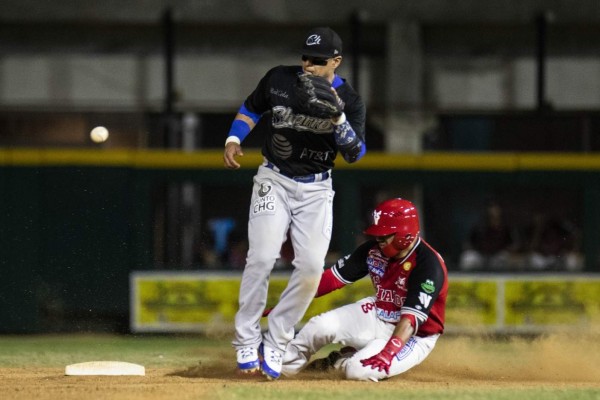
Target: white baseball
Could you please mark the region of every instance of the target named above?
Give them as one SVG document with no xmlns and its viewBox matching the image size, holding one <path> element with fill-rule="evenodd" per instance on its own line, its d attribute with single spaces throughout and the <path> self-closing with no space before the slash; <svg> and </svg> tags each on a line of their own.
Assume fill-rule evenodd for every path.
<svg viewBox="0 0 600 400">
<path fill-rule="evenodd" d="M 104 127 L 102 126 L 98 126 L 94 128 L 93 128 L 90 133 L 91 140 L 96 143 L 101 143 L 107 140 L 109 135 L 109 131 Z"/>
</svg>

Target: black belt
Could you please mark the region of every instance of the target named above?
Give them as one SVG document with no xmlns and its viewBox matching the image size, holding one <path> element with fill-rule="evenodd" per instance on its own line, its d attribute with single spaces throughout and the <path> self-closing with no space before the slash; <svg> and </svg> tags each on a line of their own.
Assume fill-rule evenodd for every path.
<svg viewBox="0 0 600 400">
<path fill-rule="evenodd" d="M 329 171 L 301 176 L 291 176 L 282 172 L 279 168 L 270 162 L 266 160 L 263 164 L 264 166 L 273 170 L 297 182 L 306 183 L 310 183 L 324 181 L 329 179 L 330 175 Z"/>
</svg>

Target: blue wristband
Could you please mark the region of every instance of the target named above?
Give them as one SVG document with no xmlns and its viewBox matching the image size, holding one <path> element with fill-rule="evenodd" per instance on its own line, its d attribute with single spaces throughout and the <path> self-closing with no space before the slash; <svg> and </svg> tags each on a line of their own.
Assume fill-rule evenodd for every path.
<svg viewBox="0 0 600 400">
<path fill-rule="evenodd" d="M 246 104 L 242 104 L 242 105 L 238 111 L 238 113 L 239 113 L 248 117 L 256 124 L 257 124 L 262 115 L 254 113 L 253 113 L 248 110 L 245 105 Z"/>
<path fill-rule="evenodd" d="M 237 119 L 235 120 L 234 120 L 231 126 L 228 136 L 233 136 L 237 137 L 241 143 L 249 133 L 251 129 L 249 125 L 244 121 Z"/>
</svg>

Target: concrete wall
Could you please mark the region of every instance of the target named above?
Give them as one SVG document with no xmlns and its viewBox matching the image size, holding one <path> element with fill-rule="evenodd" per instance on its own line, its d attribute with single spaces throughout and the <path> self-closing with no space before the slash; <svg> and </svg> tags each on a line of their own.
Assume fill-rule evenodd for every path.
<svg viewBox="0 0 600 400">
<path fill-rule="evenodd" d="M 160 56 L 63 54 L 59 55 L 25 55 L 5 56 L 0 59 L 0 106 L 61 108 L 68 107 L 132 108 L 160 106 L 164 95 L 163 62 Z M 488 57 L 476 59 L 434 58 L 426 60 L 427 67 L 422 79 L 427 82 L 427 89 L 421 98 L 413 98 L 411 103 L 398 103 L 398 109 L 418 109 L 424 99 L 429 107 L 446 110 L 479 110 L 530 109 L 536 106 L 535 61 L 532 57 L 521 57 L 510 60 Z M 237 108 L 268 69 L 279 64 L 296 64 L 295 57 L 276 54 L 256 60 L 242 60 L 237 55 L 194 56 L 188 55 L 178 57 L 175 62 L 176 90 L 179 107 L 201 110 L 229 110 Z M 547 98 L 559 109 L 592 109 L 600 107 L 600 56 L 584 58 L 550 58 L 547 65 Z M 376 105 L 381 101 L 380 92 L 375 93 L 373 88 L 386 87 L 379 63 L 366 63 L 363 73 L 367 79 L 361 79 L 361 92 L 369 105 Z M 350 79 L 352 75 L 349 66 L 345 65 L 339 72 Z M 395 78 L 398 87 L 402 87 L 408 79 L 401 75 Z"/>
</svg>

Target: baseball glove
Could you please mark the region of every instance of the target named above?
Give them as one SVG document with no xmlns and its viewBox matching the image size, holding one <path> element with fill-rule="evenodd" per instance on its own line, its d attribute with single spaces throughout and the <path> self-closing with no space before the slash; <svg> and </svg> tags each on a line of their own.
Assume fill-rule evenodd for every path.
<svg viewBox="0 0 600 400">
<path fill-rule="evenodd" d="M 343 106 L 339 98 L 332 89 L 331 84 L 325 78 L 309 74 L 303 74 L 298 77 L 295 88 L 295 93 L 299 103 L 302 112 L 313 117 L 324 118 L 331 118 L 340 116 L 343 110 Z"/>
</svg>

